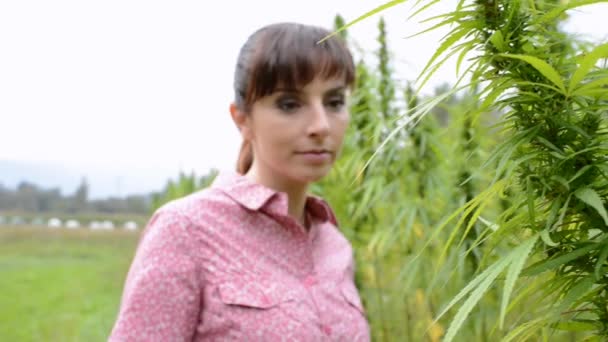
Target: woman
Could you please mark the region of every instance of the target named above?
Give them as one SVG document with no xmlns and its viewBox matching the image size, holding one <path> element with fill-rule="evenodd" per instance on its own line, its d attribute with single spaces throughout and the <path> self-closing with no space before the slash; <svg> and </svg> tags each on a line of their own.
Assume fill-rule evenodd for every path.
<svg viewBox="0 0 608 342">
<path fill-rule="evenodd" d="M 235 100 L 229 112 L 244 138 L 236 172 L 221 172 L 209 188 L 168 204 L 155 212 L 144 232 L 126 280 L 120 311 L 110 337 L 111 341 L 184 341 L 188 340 L 297 341 L 369 341 L 369 327 L 353 277 L 353 258 L 351 246 L 338 229 L 334 215 L 328 204 L 320 198 L 307 194 L 308 185 L 320 179 L 328 173 L 340 150 L 349 119 L 346 101 L 355 79 L 355 71 L 351 54 L 338 37 L 317 43 L 331 32 L 317 27 L 291 23 L 268 25 L 251 35 L 240 51 L 235 72 Z"/>
</svg>

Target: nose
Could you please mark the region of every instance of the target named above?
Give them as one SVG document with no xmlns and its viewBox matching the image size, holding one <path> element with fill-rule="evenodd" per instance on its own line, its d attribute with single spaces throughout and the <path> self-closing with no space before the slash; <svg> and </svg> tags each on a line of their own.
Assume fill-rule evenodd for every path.
<svg viewBox="0 0 608 342">
<path fill-rule="evenodd" d="M 325 107 L 321 104 L 317 104 L 312 107 L 310 115 L 310 120 L 308 128 L 308 135 L 314 137 L 325 137 L 329 134 L 330 128 L 330 124 L 328 114 Z"/>
</svg>

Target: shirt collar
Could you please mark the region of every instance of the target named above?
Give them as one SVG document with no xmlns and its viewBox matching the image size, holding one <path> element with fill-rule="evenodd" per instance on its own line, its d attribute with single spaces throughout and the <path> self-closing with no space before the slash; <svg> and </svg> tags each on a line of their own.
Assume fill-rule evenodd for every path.
<svg viewBox="0 0 608 342">
<path fill-rule="evenodd" d="M 282 214 L 287 215 L 287 197 L 285 193 L 274 190 L 255 182 L 244 176 L 234 171 L 220 171 L 213 182 L 211 186 L 220 190 L 236 202 L 249 210 L 257 211 L 278 200 L 281 208 Z M 322 221 L 329 221 L 337 225 L 335 216 L 327 203 L 322 198 L 312 195 L 308 195 L 306 202 L 306 209 L 308 213 Z"/>
</svg>

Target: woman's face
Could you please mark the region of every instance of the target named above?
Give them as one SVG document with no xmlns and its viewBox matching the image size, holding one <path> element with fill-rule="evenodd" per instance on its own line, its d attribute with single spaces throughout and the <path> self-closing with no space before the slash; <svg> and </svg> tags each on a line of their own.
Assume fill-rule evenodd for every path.
<svg viewBox="0 0 608 342">
<path fill-rule="evenodd" d="M 265 177 L 279 178 L 289 182 L 308 183 L 319 180 L 329 172 L 341 149 L 344 135 L 349 121 L 349 114 L 346 103 L 348 92 L 343 79 L 332 79 L 326 80 L 317 78 L 301 89 L 278 89 L 272 94 L 260 99 L 253 104 L 251 113 L 246 120 L 247 138 L 251 141 L 254 153 L 254 172 Z"/>
</svg>

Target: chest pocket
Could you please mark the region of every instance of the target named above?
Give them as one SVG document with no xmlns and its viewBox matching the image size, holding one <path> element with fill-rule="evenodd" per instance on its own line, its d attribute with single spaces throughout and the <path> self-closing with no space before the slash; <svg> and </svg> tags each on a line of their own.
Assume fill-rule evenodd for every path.
<svg viewBox="0 0 608 342">
<path fill-rule="evenodd" d="M 343 296 L 349 304 L 355 308 L 362 314 L 365 316 L 365 310 L 362 304 L 359 294 L 358 290 L 355 285 L 352 281 L 345 280 L 340 283 L 340 289 Z"/>
<path fill-rule="evenodd" d="M 275 281 L 263 279 L 248 280 L 235 278 L 218 284 L 218 298 L 221 306 L 216 313 L 218 331 L 222 331 L 238 340 L 256 341 L 293 340 L 319 340 L 314 331 L 310 331 L 310 311 L 304 303 L 304 297 L 297 292 L 297 287 Z"/>
<path fill-rule="evenodd" d="M 369 325 L 365 309 L 363 305 L 357 288 L 352 280 L 345 279 L 340 283 L 338 284 L 344 304 L 340 313 L 340 320 L 342 324 L 337 325 L 338 329 L 335 330 L 336 335 L 332 335 L 336 340 L 353 341 L 363 341 L 367 342 L 370 341 L 370 334 Z"/>
<path fill-rule="evenodd" d="M 250 280 L 238 278 L 221 283 L 218 287 L 220 300 L 226 305 L 263 310 L 273 308 L 289 302 L 293 302 L 298 300 L 298 296 L 294 289 L 290 289 L 287 285 L 276 281 L 261 279 Z"/>
</svg>

